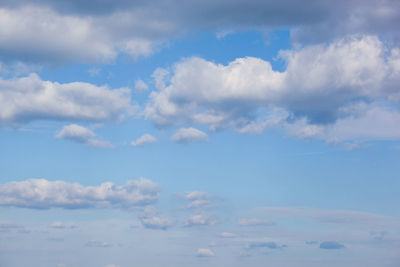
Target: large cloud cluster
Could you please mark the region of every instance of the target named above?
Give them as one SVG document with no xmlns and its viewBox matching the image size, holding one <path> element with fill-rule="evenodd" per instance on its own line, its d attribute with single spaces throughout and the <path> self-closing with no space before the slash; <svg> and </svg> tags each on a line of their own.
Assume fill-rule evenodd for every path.
<svg viewBox="0 0 400 267">
<path fill-rule="evenodd" d="M 140 208 L 155 203 L 158 199 L 161 186 L 149 180 L 142 178 L 138 180 L 128 180 L 125 185 L 119 185 L 109 182 L 103 183 L 98 186 L 85 186 L 78 183 L 71 183 L 63 181 L 50 181 L 43 179 L 31 179 L 24 181 L 4 183 L 0 185 L 0 206 L 10 206 L 39 209 L 58 208 L 74 209 L 95 207 L 102 208 L 112 207 L 117 208 Z"/>
</svg>

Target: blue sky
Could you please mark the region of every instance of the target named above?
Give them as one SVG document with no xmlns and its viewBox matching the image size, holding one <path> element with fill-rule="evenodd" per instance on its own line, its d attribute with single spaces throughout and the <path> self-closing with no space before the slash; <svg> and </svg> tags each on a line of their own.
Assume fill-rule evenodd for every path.
<svg viewBox="0 0 400 267">
<path fill-rule="evenodd" d="M 283 1 L 136 1 L 77 1 L 19 0 L 0 3 L 0 224 L 0 266 L 185 266 L 398 266 L 400 242 L 400 166 L 400 54 L 399 29 L 400 5 L 393 1 L 341 1 L 329 2 L 289 0 Z"/>
</svg>

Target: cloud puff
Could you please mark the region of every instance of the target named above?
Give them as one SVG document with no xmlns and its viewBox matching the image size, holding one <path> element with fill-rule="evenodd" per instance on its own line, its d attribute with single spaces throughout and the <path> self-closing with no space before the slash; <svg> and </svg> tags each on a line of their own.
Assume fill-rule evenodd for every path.
<svg viewBox="0 0 400 267">
<path fill-rule="evenodd" d="M 207 134 L 197 129 L 193 128 L 181 128 L 173 134 L 171 138 L 172 141 L 183 144 L 188 144 L 196 142 L 205 141 L 209 140 Z"/>
<path fill-rule="evenodd" d="M 61 139 L 67 139 L 93 147 L 108 148 L 112 148 L 113 146 L 112 144 L 106 141 L 104 141 L 92 138 L 96 136 L 94 132 L 89 129 L 79 125 L 75 124 L 65 125 L 56 135 L 56 138 Z"/>
<path fill-rule="evenodd" d="M 319 247 L 322 249 L 341 249 L 345 247 L 344 245 L 336 241 L 323 241 L 325 242 L 321 242 Z"/>
<path fill-rule="evenodd" d="M 212 205 L 212 199 L 214 199 L 215 198 L 211 195 L 205 192 L 197 191 L 189 191 L 191 192 L 187 192 L 183 195 L 179 195 L 182 199 L 190 201 L 190 202 L 187 206 L 187 208 L 200 208 L 211 207 Z"/>
<path fill-rule="evenodd" d="M 89 241 L 86 243 L 85 244 L 86 247 L 90 247 L 107 248 L 112 246 L 112 245 L 106 242 L 104 242 L 96 240 L 91 240 L 93 241 Z"/>
<path fill-rule="evenodd" d="M 238 221 L 238 225 L 243 226 L 271 226 L 275 225 L 275 222 L 269 220 L 251 219 L 241 219 Z"/>
<path fill-rule="evenodd" d="M 78 227 L 75 225 L 67 225 L 61 222 L 55 222 L 50 225 L 51 228 L 60 229 L 74 229 Z"/>
<path fill-rule="evenodd" d="M 277 243 L 273 242 L 260 242 L 256 241 L 258 242 L 251 242 L 245 247 L 248 249 L 265 248 L 273 249 L 277 249 L 286 246 L 279 246 Z"/>
<path fill-rule="evenodd" d="M 158 91 L 152 92 L 146 108 L 146 116 L 160 126 L 173 125 L 202 124 L 213 130 L 220 128 L 233 127 L 239 132 L 261 132 L 272 127 L 283 127 L 295 135 L 304 138 L 317 136 L 331 142 L 338 139 L 400 137 L 397 123 L 399 111 L 394 107 L 399 99 L 396 85 L 400 79 L 400 53 L 397 48 L 388 49 L 376 36 L 354 36 L 336 40 L 328 45 L 314 45 L 289 51 L 280 51 L 280 57 L 286 61 L 287 67 L 283 72 L 273 70 L 270 63 L 261 59 L 249 57 L 237 59 L 226 65 L 221 65 L 199 58 L 187 58 L 174 65 L 170 74 L 162 74 L 163 82 L 156 83 Z M 372 121 L 372 126 L 376 123 L 386 129 L 390 129 L 389 134 L 375 129 L 380 127 L 364 127 L 357 132 L 349 133 L 344 126 L 356 121 L 358 125 L 365 124 L 363 120 Z M 374 113 L 366 113 L 375 106 Z M 382 117 L 381 124 L 377 119 Z"/>
<path fill-rule="evenodd" d="M 157 141 L 157 139 L 153 136 L 149 134 L 144 134 L 144 135 L 140 137 L 134 141 L 131 142 L 131 145 L 134 146 L 144 146 L 144 145 L 153 143 Z"/>
<path fill-rule="evenodd" d="M 0 126 L 8 125 L 14 126 L 19 124 L 42 119 L 84 121 L 117 121 L 132 114 L 133 110 L 130 101 L 130 91 L 128 88 L 110 89 L 106 86 L 96 86 L 89 83 L 76 82 L 60 84 L 60 83 L 41 80 L 36 74 L 31 74 L 26 77 L 6 80 L 0 78 Z"/>
<path fill-rule="evenodd" d="M 207 248 L 199 248 L 197 251 L 196 256 L 199 257 L 211 257 L 215 256 L 214 252 L 211 250 Z"/>
<path fill-rule="evenodd" d="M 43 179 L 30 179 L 25 181 L 11 182 L 0 185 L 0 206 L 10 206 L 39 209 L 60 208 L 74 209 L 95 207 L 104 208 L 136 208 L 155 203 L 158 199 L 161 186 L 147 179 L 141 178 L 137 180 L 128 180 L 125 185 L 119 185 L 109 182 L 103 183 L 98 186 L 86 186 L 76 183 L 71 183 L 63 181 L 50 181 Z"/>
<path fill-rule="evenodd" d="M 155 215 L 157 216 L 141 217 L 140 220 L 142 224 L 145 228 L 154 229 L 158 229 L 165 230 L 172 226 L 174 224 L 167 218 L 166 218 L 159 216 Z"/>
<path fill-rule="evenodd" d="M 218 222 L 216 219 L 210 216 L 202 214 L 195 214 L 197 215 L 193 215 L 186 219 L 185 223 L 184 224 L 185 227 L 200 226 L 208 226 L 217 224 Z"/>
<path fill-rule="evenodd" d="M 232 233 L 228 232 L 223 232 L 219 234 L 219 237 L 224 238 L 232 238 L 236 237 L 236 235 Z"/>
<path fill-rule="evenodd" d="M 137 92 L 143 92 L 148 90 L 148 86 L 143 80 L 139 79 L 137 79 L 134 84 L 134 87 Z"/>
</svg>

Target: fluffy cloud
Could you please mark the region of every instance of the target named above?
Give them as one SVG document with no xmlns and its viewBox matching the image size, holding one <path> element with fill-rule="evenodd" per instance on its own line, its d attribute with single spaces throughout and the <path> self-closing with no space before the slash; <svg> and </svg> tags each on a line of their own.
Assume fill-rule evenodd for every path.
<svg viewBox="0 0 400 267">
<path fill-rule="evenodd" d="M 197 129 L 193 128 L 181 128 L 173 134 L 171 138 L 172 141 L 183 144 L 189 144 L 195 142 L 205 141 L 209 140 L 207 134 Z"/>
<path fill-rule="evenodd" d="M 171 74 L 155 75 L 160 81 L 156 82 L 158 90 L 149 95 L 151 99 L 146 108 L 146 116 L 160 126 L 167 125 L 205 124 L 212 130 L 219 128 L 233 127 L 239 132 L 261 132 L 266 129 L 281 126 L 288 130 L 290 134 L 301 137 L 317 137 L 332 142 L 336 139 L 379 138 L 400 138 L 398 123 L 399 112 L 396 103 L 400 99 L 397 86 L 400 76 L 400 54 L 396 48 L 388 50 L 378 38 L 373 36 L 353 37 L 335 40 L 327 45 L 312 45 L 298 50 L 282 51 L 279 56 L 287 62 L 286 70 L 282 72 L 273 70 L 270 63 L 261 59 L 249 57 L 237 59 L 227 65 L 221 65 L 198 58 L 187 58 L 173 66 Z M 355 123 L 363 127 L 358 131 L 347 132 L 346 125 Z M 386 130 L 378 131 L 374 123 Z M 365 125 L 367 119 L 370 123 Z"/>
<path fill-rule="evenodd" d="M 127 181 L 125 185 L 117 185 L 111 182 L 103 183 L 98 186 L 86 186 L 76 183 L 71 183 L 63 181 L 50 181 L 43 179 L 30 179 L 25 181 L 11 182 L 0 185 L 0 206 L 13 206 L 17 207 L 41 209 L 56 208 L 61 208 L 74 209 L 96 207 L 102 208 L 107 207 L 124 208 L 128 209 L 142 207 L 155 203 L 158 199 L 159 193 L 161 189 L 160 185 L 141 177 L 140 179 Z"/>
<path fill-rule="evenodd" d="M 238 225 L 243 226 L 271 226 L 275 225 L 275 222 L 269 220 L 251 219 L 241 219 L 238 221 Z"/>
<path fill-rule="evenodd" d="M 162 217 L 155 215 L 157 216 L 145 217 L 141 217 L 140 220 L 142 224 L 145 228 L 154 229 L 158 229 L 165 230 L 172 226 L 174 224 L 167 218 Z"/>
<path fill-rule="evenodd" d="M 344 245 L 336 241 L 323 241 L 325 242 L 321 242 L 319 247 L 322 249 L 341 249 L 345 247 Z"/>
<path fill-rule="evenodd" d="M 6 0 L 0 4 L 1 25 L 8 25 L 0 30 L 0 49 L 2 56 L 13 59 L 55 62 L 75 61 L 84 62 L 112 61 L 120 52 L 130 54 L 134 57 L 150 54 L 157 43 L 182 34 L 191 30 L 202 30 L 224 32 L 232 30 L 290 28 L 292 40 L 296 42 L 318 42 L 349 34 L 377 34 L 398 42 L 399 31 L 397 25 L 399 24 L 400 4 L 391 0 L 376 1 L 368 0 L 361 3 L 357 0 L 328 2 L 296 0 L 274 1 L 247 0 L 219 1 L 171 1 L 158 0 L 152 1 L 102 1 L 98 0 L 84 1 L 56 1 L 40 0 L 33 2 L 24 0 L 12 1 Z"/>
<path fill-rule="evenodd" d="M 197 251 L 196 256 L 199 257 L 211 257 L 215 256 L 214 252 L 212 250 L 205 248 L 199 248 Z"/>
<path fill-rule="evenodd" d="M 89 129 L 79 125 L 75 124 L 71 124 L 71 125 L 64 126 L 61 131 L 60 131 L 56 134 L 56 138 L 61 139 L 67 139 L 93 147 L 110 148 L 114 147 L 109 142 L 96 139 L 93 139 L 96 135 Z"/>
<path fill-rule="evenodd" d="M 277 249 L 285 246 L 279 246 L 277 243 L 273 242 L 251 242 L 245 247 L 248 249 L 265 248 L 273 249 Z"/>
<path fill-rule="evenodd" d="M 212 200 L 214 197 L 209 194 L 205 192 L 197 191 L 190 191 L 192 192 L 187 192 L 184 195 L 180 196 L 182 199 L 190 201 L 190 202 L 187 206 L 187 208 L 198 208 L 211 207 L 212 205 Z"/>
<path fill-rule="evenodd" d="M 195 214 L 197 215 L 193 215 L 186 219 L 185 223 L 184 224 L 185 227 L 200 226 L 205 226 L 214 225 L 218 223 L 218 221 L 214 218 L 210 216 L 202 214 Z"/>
<path fill-rule="evenodd" d="M 140 137 L 134 141 L 131 142 L 131 145 L 134 146 L 144 146 L 144 145 L 153 143 L 157 141 L 157 139 L 153 136 L 149 134 L 144 134 L 144 135 Z"/>
<path fill-rule="evenodd" d="M 96 86 L 88 83 L 76 82 L 60 84 L 60 83 L 41 80 L 36 74 L 31 74 L 26 77 L 6 80 L 0 78 L 0 126 L 9 125 L 13 126 L 35 120 L 44 119 L 62 120 L 83 121 L 116 121 L 132 114 L 133 110 L 130 100 L 130 91 L 128 88 L 110 89 L 106 86 Z"/>
</svg>

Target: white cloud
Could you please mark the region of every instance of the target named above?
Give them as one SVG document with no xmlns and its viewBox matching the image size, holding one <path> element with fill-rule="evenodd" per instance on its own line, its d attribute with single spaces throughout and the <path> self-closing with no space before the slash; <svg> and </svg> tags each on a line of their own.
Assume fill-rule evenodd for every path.
<svg viewBox="0 0 400 267">
<path fill-rule="evenodd" d="M 107 248 L 112 246 L 112 245 L 106 242 L 95 240 L 91 240 L 93 241 L 88 241 L 85 245 L 86 247 L 90 247 Z"/>
<path fill-rule="evenodd" d="M 207 248 L 199 248 L 197 251 L 196 256 L 199 257 L 211 257 L 215 256 L 214 252 L 211 250 Z"/>
<path fill-rule="evenodd" d="M 143 178 L 136 180 L 128 180 L 125 185 L 119 185 L 109 182 L 103 183 L 98 186 L 85 186 L 78 183 L 71 183 L 63 181 L 50 181 L 43 179 L 31 179 L 23 181 L 11 182 L 0 184 L 0 206 L 13 206 L 17 207 L 41 209 L 56 208 L 66 208 L 70 209 L 89 208 L 93 207 L 100 208 L 140 208 L 155 203 L 158 199 L 159 193 L 161 189 L 160 185 Z"/>
<path fill-rule="evenodd" d="M 130 98 L 130 91 L 128 88 L 110 89 L 106 86 L 96 86 L 89 83 L 79 82 L 66 83 L 62 84 L 55 82 L 41 80 L 36 74 L 31 74 L 25 77 L 6 80 L 0 78 L 0 126 L 5 125 L 9 125 L 13 126 L 35 120 L 44 119 L 62 120 L 83 121 L 117 121 L 131 115 L 134 109 L 131 105 Z"/>
<path fill-rule="evenodd" d="M 154 229 L 158 229 L 165 230 L 172 226 L 173 226 L 173 224 L 168 218 L 162 217 L 158 215 L 153 215 L 155 216 L 151 216 L 141 217 L 140 220 L 142 224 L 145 228 Z"/>
<path fill-rule="evenodd" d="M 89 129 L 79 125 L 75 124 L 70 124 L 72 125 L 67 125 L 62 128 L 56 135 L 56 138 L 61 139 L 67 139 L 93 147 L 108 148 L 112 148 L 113 146 L 112 144 L 106 141 L 99 140 L 97 139 L 93 139 L 96 135 Z"/>
<path fill-rule="evenodd" d="M 238 225 L 243 226 L 271 226 L 275 225 L 275 222 L 269 220 L 251 219 L 241 219 L 238 221 Z"/>
<path fill-rule="evenodd" d="M 184 193 L 186 194 L 179 196 L 183 199 L 190 201 L 190 202 L 187 206 L 187 208 L 198 208 L 211 207 L 212 205 L 212 199 L 215 198 L 211 195 L 205 192 L 197 191 L 191 191 L 189 192 Z"/>
<path fill-rule="evenodd" d="M 140 137 L 134 141 L 131 142 L 131 145 L 134 146 L 144 146 L 144 145 L 153 143 L 157 141 L 157 139 L 153 136 L 149 134 L 144 134 L 144 135 Z"/>
<path fill-rule="evenodd" d="M 185 227 L 200 226 L 205 226 L 214 225 L 218 223 L 218 221 L 214 218 L 210 216 L 202 214 L 195 214 L 197 215 L 193 215 L 188 218 L 187 219 L 184 224 Z"/>
<path fill-rule="evenodd" d="M 189 144 L 195 142 L 207 141 L 209 136 L 205 133 L 197 129 L 193 128 L 181 128 L 173 134 L 171 138 L 172 141 L 183 144 Z"/>
<path fill-rule="evenodd" d="M 148 90 L 148 86 L 143 80 L 139 79 L 137 79 L 134 84 L 134 87 L 136 91 L 140 93 L 141 92 L 147 91 Z"/>
<path fill-rule="evenodd" d="M 73 229 L 77 228 L 77 226 L 72 224 L 70 225 L 65 224 L 61 222 L 53 222 L 50 226 L 51 228 L 60 229 Z"/>
<path fill-rule="evenodd" d="M 223 232 L 218 235 L 222 238 L 232 238 L 236 237 L 236 235 L 232 233 L 228 232 Z"/>
<path fill-rule="evenodd" d="M 282 127 L 289 130 L 294 127 L 297 131 L 293 135 L 305 138 L 321 135 L 327 142 L 335 128 L 343 128 L 343 122 L 350 118 L 358 119 L 356 125 L 365 124 L 361 117 L 366 116 L 388 131 L 377 131 L 375 125 L 368 128 L 360 126 L 360 130 L 355 129 L 354 136 L 343 134 L 343 139 L 366 137 L 370 139 L 390 137 L 399 138 L 397 123 L 397 107 L 398 94 L 397 85 L 400 80 L 400 53 L 397 48 L 388 49 L 376 36 L 353 36 L 337 40 L 327 45 L 314 45 L 288 51 L 281 51 L 279 56 L 287 62 L 286 70 L 282 72 L 273 70 L 270 63 L 261 59 L 249 57 L 237 59 L 226 65 L 221 65 L 199 58 L 189 58 L 175 64 L 169 74 L 163 73 L 163 82 L 156 82 L 158 90 L 151 93 L 145 112 L 147 118 L 152 120 L 159 126 L 174 125 L 202 124 L 208 126 L 210 130 L 231 127 L 242 133 L 258 133 L 274 127 Z M 375 118 L 369 115 L 368 109 L 356 108 L 361 105 L 372 107 L 380 105 L 383 109 L 390 110 L 393 114 L 375 111 Z M 296 127 L 302 123 L 304 127 Z M 379 123 L 380 117 L 384 121 Z"/>
</svg>

